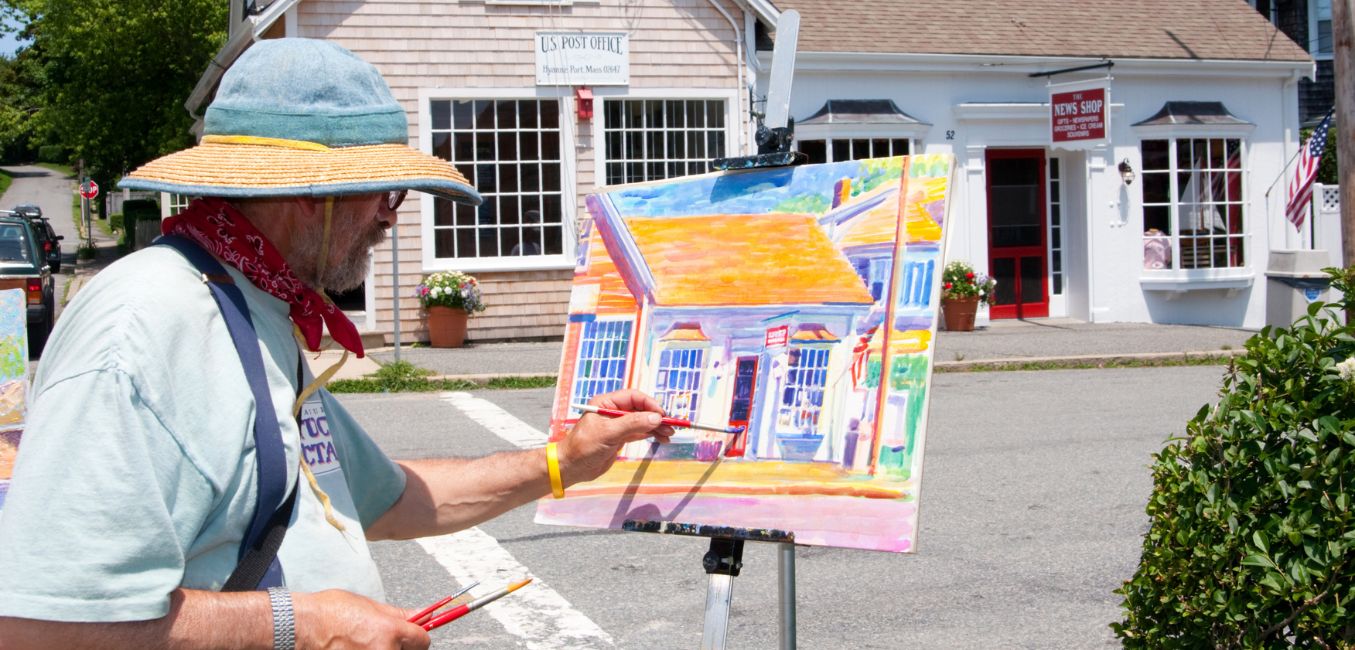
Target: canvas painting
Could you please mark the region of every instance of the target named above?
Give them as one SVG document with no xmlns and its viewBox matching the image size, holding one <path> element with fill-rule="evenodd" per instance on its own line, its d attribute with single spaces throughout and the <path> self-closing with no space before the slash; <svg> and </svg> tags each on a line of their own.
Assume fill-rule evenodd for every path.
<svg viewBox="0 0 1355 650">
<path fill-rule="evenodd" d="M 597 481 L 570 487 L 564 500 L 542 499 L 536 515 L 539 523 L 647 530 L 673 526 L 699 534 L 720 529 L 763 531 L 803 544 L 903 552 L 914 551 L 925 430 L 953 158 L 948 155 L 921 155 L 713 174 L 609 188 L 586 199 L 590 219 L 581 238 L 551 426 L 551 438 L 559 440 L 582 414 L 571 406 L 612 390 L 630 387 L 655 396 L 669 415 L 738 433 L 680 429 L 668 444 L 641 441 L 625 446 L 612 469 Z"/>
<path fill-rule="evenodd" d="M 26 400 L 28 385 L 28 354 L 26 324 L 27 313 L 25 292 L 21 289 L 0 290 L 0 509 L 3 507 L 11 476 L 26 413 Z"/>
</svg>

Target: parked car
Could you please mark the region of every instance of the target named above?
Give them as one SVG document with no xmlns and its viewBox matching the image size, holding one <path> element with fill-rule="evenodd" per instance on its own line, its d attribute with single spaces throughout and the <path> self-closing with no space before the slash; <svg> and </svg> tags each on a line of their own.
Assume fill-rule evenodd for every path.
<svg viewBox="0 0 1355 650">
<path fill-rule="evenodd" d="M 48 220 L 44 219 L 29 219 L 42 249 L 46 261 L 51 268 L 51 273 L 59 273 L 61 266 L 61 242 L 65 237 L 57 234 Z"/>
<path fill-rule="evenodd" d="M 16 205 L 12 212 L 31 219 L 40 219 L 44 217 L 40 206 L 30 203 Z"/>
<path fill-rule="evenodd" d="M 47 219 L 43 217 L 41 208 L 35 204 L 19 204 L 12 210 L 0 210 L 0 216 L 21 216 L 30 220 L 33 226 L 35 235 L 43 251 L 45 260 L 51 267 L 52 273 L 59 273 L 61 268 L 61 241 L 65 238 L 57 234 Z"/>
<path fill-rule="evenodd" d="M 54 282 L 50 267 L 46 262 L 35 233 L 33 222 L 26 218 L 14 216 L 0 216 L 0 289 L 23 289 L 27 298 L 27 323 L 30 355 L 35 357 L 40 355 L 54 324 L 55 315 Z"/>
</svg>

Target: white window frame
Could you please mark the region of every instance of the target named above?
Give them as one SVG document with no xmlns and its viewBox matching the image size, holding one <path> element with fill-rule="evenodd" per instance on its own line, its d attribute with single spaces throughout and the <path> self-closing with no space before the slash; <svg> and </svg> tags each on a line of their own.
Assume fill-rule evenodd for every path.
<svg viewBox="0 0 1355 650">
<path fill-rule="evenodd" d="M 1318 31 L 1317 0 L 1308 0 L 1307 6 L 1308 26 L 1308 45 L 1307 49 L 1310 55 L 1316 60 L 1331 60 L 1333 57 L 1333 51 L 1318 51 L 1318 45 L 1320 41 Z M 1333 23 L 1333 33 L 1331 37 L 1332 44 L 1334 49 L 1335 36 Z M 1332 21 L 1332 17 L 1328 15 L 1328 21 Z M 1330 0 L 1333 2 L 1341 0 Z"/>
<path fill-rule="evenodd" d="M 850 124 L 840 125 L 830 124 L 796 125 L 795 150 L 799 151 L 799 140 L 825 140 L 827 156 L 830 162 L 843 162 L 832 160 L 831 140 L 872 139 L 908 139 L 910 154 L 916 155 L 924 153 L 924 140 L 931 128 L 931 124 L 918 123 L 914 124 Z"/>
<path fill-rule="evenodd" d="M 798 385 L 797 392 L 817 390 L 820 394 L 820 402 L 814 412 L 814 430 L 817 430 L 817 426 L 831 395 L 829 375 L 832 365 L 832 357 L 833 345 L 825 343 L 792 343 L 791 348 L 799 351 L 801 355 L 810 352 L 822 352 L 824 356 L 824 363 L 821 369 L 813 372 L 824 372 L 824 383 L 812 386 L 801 381 Z M 776 395 L 776 427 L 778 431 L 788 433 L 801 433 L 804 429 L 797 428 L 798 408 L 795 404 L 788 405 L 784 402 L 786 390 L 790 389 L 790 373 L 792 369 L 787 356 L 787 367 L 784 383 Z M 790 421 L 787 426 L 782 427 L 782 420 L 788 414 Z"/>
<path fill-rule="evenodd" d="M 618 87 L 594 87 L 594 116 L 592 120 L 592 134 L 594 145 L 594 188 L 605 187 L 606 175 L 605 105 L 609 98 L 616 100 L 725 100 L 725 151 L 719 157 L 737 156 L 738 142 L 738 92 L 730 89 L 631 88 Z"/>
<path fill-rule="evenodd" d="M 1064 157 L 1051 152 L 1046 159 L 1046 175 L 1047 245 L 1047 254 L 1050 266 L 1047 290 L 1050 301 L 1051 314 L 1054 313 L 1053 303 L 1055 298 L 1065 299 L 1068 288 L 1068 273 L 1066 253 L 1068 245 L 1068 217 L 1066 197 L 1066 190 L 1068 166 Z M 1059 207 L 1059 245 L 1055 248 L 1053 235 L 1056 227 L 1052 220 L 1054 205 Z M 1059 261 L 1059 269 L 1057 273 L 1061 279 L 1059 291 L 1055 293 L 1053 262 L 1056 257 Z M 1053 161 L 1057 161 L 1059 171 L 1057 180 L 1052 172 Z M 1060 309 L 1058 313 L 1063 313 L 1065 309 Z"/>
<path fill-rule="evenodd" d="M 703 391 L 707 368 L 712 360 L 710 342 L 675 342 L 663 346 L 656 356 L 653 395 L 669 415 L 690 420 L 696 420 L 703 401 Z M 659 387 L 658 374 L 665 371 L 662 359 L 665 353 L 676 354 L 685 351 L 692 351 L 701 354 L 699 366 L 694 369 L 679 368 L 679 371 L 693 371 L 696 378 L 696 386 L 688 390 L 673 390 L 670 377 L 665 378 L 664 387 Z M 685 409 L 677 409 L 674 405 L 665 403 L 667 394 L 688 392 L 691 400 Z"/>
<path fill-rule="evenodd" d="M 1141 269 L 1140 284 L 1144 290 L 1178 292 L 1193 290 L 1220 289 L 1235 291 L 1251 286 L 1254 280 L 1257 250 L 1253 243 L 1253 232 L 1265 226 L 1264 217 L 1256 213 L 1251 193 L 1252 173 L 1250 163 L 1252 124 L 1205 127 L 1162 125 L 1133 127 L 1137 139 L 1133 148 L 1133 167 L 1139 171 L 1143 171 L 1142 142 L 1148 140 L 1212 139 L 1216 138 L 1239 139 L 1243 148 L 1241 169 L 1243 173 L 1242 193 L 1244 209 L 1243 240 L 1245 265 L 1240 267 L 1189 269 Z M 1136 180 L 1135 184 L 1140 217 L 1143 213 L 1143 183 Z M 1174 263 L 1179 249 L 1177 236 L 1173 231 L 1172 240 Z M 1134 244 L 1141 248 L 1143 239 L 1141 231 Z M 1142 267 L 1142 252 L 1136 254 L 1136 263 Z"/>
<path fill-rule="evenodd" d="M 859 139 L 874 140 L 894 140 L 901 139 L 907 141 L 909 150 L 909 155 L 920 154 L 919 148 L 921 140 L 908 134 L 890 134 L 898 127 L 890 127 L 883 132 L 854 126 L 849 128 L 836 127 L 830 135 L 813 135 L 814 132 L 835 128 L 831 127 L 804 128 L 802 133 L 801 127 L 797 127 L 794 146 L 795 151 L 800 151 L 800 141 L 812 141 L 821 140 L 825 142 L 825 151 L 828 163 L 845 162 L 833 159 L 833 141 L 842 140 L 850 141 Z"/>
<path fill-rule="evenodd" d="M 515 88 L 420 88 L 418 101 L 419 149 L 432 156 L 431 102 L 439 100 L 501 100 L 554 99 L 559 101 L 561 164 L 562 254 L 525 257 L 456 258 L 436 258 L 434 254 L 434 197 L 421 193 L 420 212 L 422 267 L 424 272 L 455 270 L 474 272 L 571 269 L 575 267 L 575 252 L 577 241 L 577 206 L 579 195 L 577 179 L 575 106 L 570 87 Z"/>
<path fill-rule="evenodd" d="M 591 380 L 581 377 L 580 372 L 584 363 L 589 360 L 596 361 L 621 362 L 621 371 L 620 382 L 615 389 L 624 389 L 630 367 L 630 350 L 635 334 L 635 320 L 631 318 L 599 318 L 590 322 L 580 323 L 579 344 L 579 353 L 574 366 L 570 394 L 572 403 L 585 403 L 595 395 L 581 395 L 579 391 L 581 382 Z M 626 335 L 621 341 L 623 349 L 620 357 L 592 358 L 585 358 L 583 354 L 584 346 L 590 341 L 584 336 L 590 324 L 599 327 L 616 323 L 628 328 Z M 576 417 L 582 415 L 571 408 L 571 415 Z M 603 381 L 598 379 L 590 379 L 594 381 Z M 603 339 L 613 341 L 618 339 Z"/>
</svg>

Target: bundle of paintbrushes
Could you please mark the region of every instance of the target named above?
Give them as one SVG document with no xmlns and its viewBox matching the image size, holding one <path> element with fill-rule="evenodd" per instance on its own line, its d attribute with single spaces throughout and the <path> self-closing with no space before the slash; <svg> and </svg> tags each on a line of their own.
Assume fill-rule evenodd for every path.
<svg viewBox="0 0 1355 650">
<path fill-rule="evenodd" d="M 459 605 L 439 614 L 434 614 L 438 610 L 457 599 L 479 584 L 479 580 L 456 593 L 441 600 L 411 616 L 408 620 L 421 626 L 426 630 L 430 631 L 457 619 L 519 589 L 532 581 L 530 577 L 511 584 L 487 595 Z"/>
</svg>

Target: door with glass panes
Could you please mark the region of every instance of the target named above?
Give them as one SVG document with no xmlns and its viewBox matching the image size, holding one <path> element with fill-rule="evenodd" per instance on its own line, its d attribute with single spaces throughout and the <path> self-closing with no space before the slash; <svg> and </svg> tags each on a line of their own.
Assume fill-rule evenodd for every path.
<svg viewBox="0 0 1355 650">
<path fill-rule="evenodd" d="M 1049 313 L 1049 299 L 1046 279 L 1048 275 L 1048 259 L 1046 205 L 1046 155 L 1044 149 L 989 149 L 986 153 L 986 171 L 988 216 L 989 272 L 997 282 L 990 310 L 990 318 L 1020 318 L 1047 317 Z"/>
</svg>

